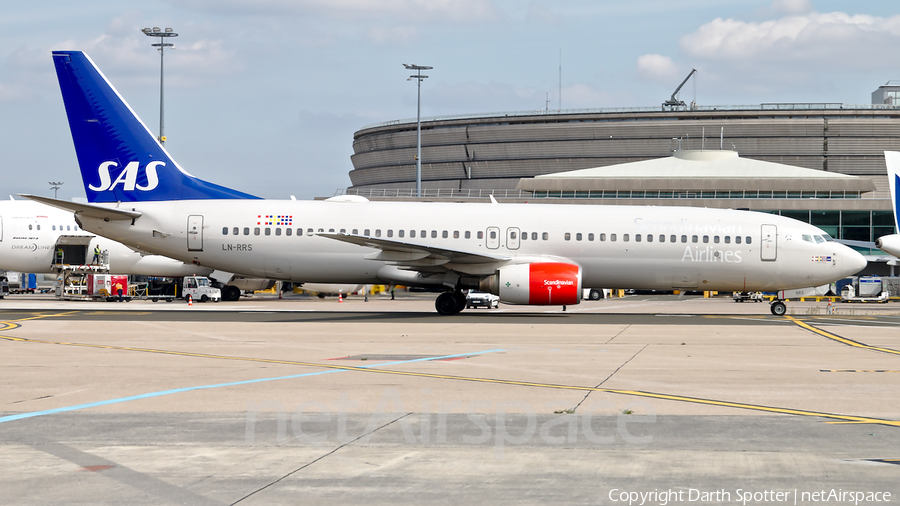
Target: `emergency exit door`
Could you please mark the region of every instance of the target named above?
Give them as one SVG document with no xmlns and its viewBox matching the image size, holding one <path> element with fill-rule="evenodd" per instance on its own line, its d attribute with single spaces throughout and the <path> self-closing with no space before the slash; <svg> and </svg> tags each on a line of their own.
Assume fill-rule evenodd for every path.
<svg viewBox="0 0 900 506">
<path fill-rule="evenodd" d="M 760 252 L 762 261 L 775 261 L 777 257 L 777 227 L 774 225 L 765 225 L 761 225 L 761 231 Z"/>
<path fill-rule="evenodd" d="M 187 241 L 188 251 L 203 251 L 203 215 L 191 215 L 188 217 L 187 236 Z"/>
</svg>

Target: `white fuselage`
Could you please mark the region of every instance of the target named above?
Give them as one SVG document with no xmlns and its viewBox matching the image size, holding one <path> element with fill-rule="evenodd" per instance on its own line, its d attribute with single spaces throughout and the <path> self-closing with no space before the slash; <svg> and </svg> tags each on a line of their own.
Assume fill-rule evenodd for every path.
<svg viewBox="0 0 900 506">
<path fill-rule="evenodd" d="M 525 204 L 472 204 L 242 200 L 191 200 L 187 201 L 139 202 L 107 206 L 142 212 L 136 220 L 104 220 L 78 215 L 83 228 L 141 249 L 194 264 L 249 276 L 315 283 L 416 283 L 402 263 L 373 259 L 380 251 L 315 234 L 343 232 L 402 243 L 496 257 L 494 263 L 436 263 L 431 273 L 441 268 L 475 276 L 487 276 L 500 266 L 545 261 L 576 262 L 583 270 L 583 286 L 652 289 L 744 290 L 773 290 L 818 286 L 851 275 L 865 267 L 863 256 L 832 240 L 815 226 L 775 215 L 745 211 L 674 207 Z"/>
<path fill-rule="evenodd" d="M 94 247 L 98 245 L 107 252 L 111 271 L 118 274 L 180 277 L 194 274 L 207 275 L 213 270 L 155 255 L 143 255 L 124 245 L 81 229 L 75 221 L 73 213 L 28 200 L 0 201 L 0 270 L 31 273 L 56 273 L 52 267 L 56 261 L 56 251 L 61 238 L 82 238 L 86 246 L 86 258 L 76 263 L 91 263 Z M 63 262 L 72 263 L 67 259 L 63 258 Z"/>
</svg>

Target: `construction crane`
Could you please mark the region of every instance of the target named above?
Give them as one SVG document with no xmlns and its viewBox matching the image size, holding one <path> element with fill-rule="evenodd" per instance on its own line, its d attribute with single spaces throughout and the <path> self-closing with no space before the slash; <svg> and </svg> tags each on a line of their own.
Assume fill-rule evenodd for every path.
<svg viewBox="0 0 900 506">
<path fill-rule="evenodd" d="M 677 96 L 681 89 L 687 82 L 697 71 L 696 69 L 692 69 L 690 73 L 687 76 L 675 90 L 672 95 L 670 99 L 662 103 L 663 110 L 666 110 L 668 108 L 674 109 L 680 107 L 685 107 L 686 105 L 684 101 L 678 100 Z"/>
</svg>

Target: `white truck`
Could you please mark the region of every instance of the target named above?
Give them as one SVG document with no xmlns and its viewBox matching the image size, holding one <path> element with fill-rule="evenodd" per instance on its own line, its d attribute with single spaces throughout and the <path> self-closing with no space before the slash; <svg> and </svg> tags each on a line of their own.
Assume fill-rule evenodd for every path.
<svg viewBox="0 0 900 506">
<path fill-rule="evenodd" d="M 193 301 L 204 302 L 210 301 L 217 302 L 221 301 L 221 290 L 212 286 L 210 280 L 203 276 L 188 276 L 183 278 L 181 298 L 185 300 L 190 296 Z"/>
</svg>

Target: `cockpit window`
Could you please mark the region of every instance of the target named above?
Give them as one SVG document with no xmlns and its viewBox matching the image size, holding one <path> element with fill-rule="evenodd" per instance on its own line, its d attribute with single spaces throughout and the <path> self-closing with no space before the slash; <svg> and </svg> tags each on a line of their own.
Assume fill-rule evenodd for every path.
<svg viewBox="0 0 900 506">
<path fill-rule="evenodd" d="M 824 238 L 826 242 L 834 242 L 834 239 L 828 234 L 824 234 L 823 237 Z"/>
<path fill-rule="evenodd" d="M 808 242 L 812 243 L 814 242 L 811 235 L 805 234 L 802 235 L 802 240 Z"/>
<path fill-rule="evenodd" d="M 817 244 L 820 244 L 826 242 L 826 241 L 822 236 L 818 235 L 817 234 L 814 238 Z"/>
</svg>

